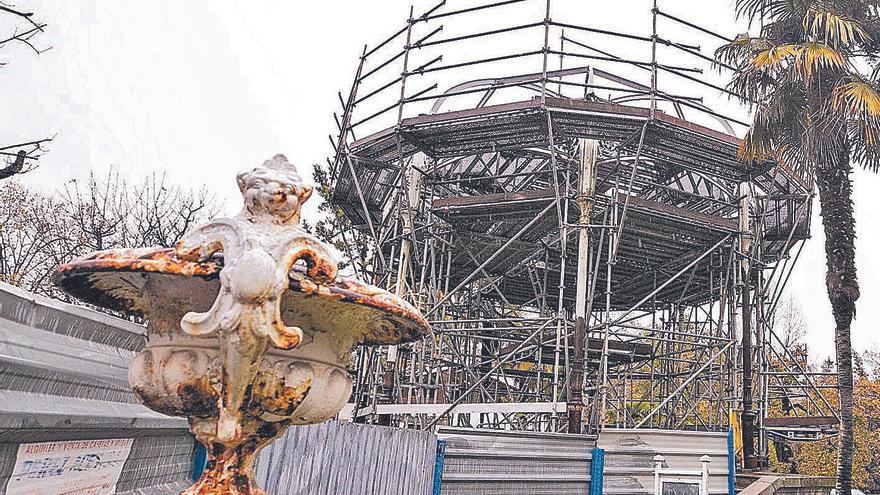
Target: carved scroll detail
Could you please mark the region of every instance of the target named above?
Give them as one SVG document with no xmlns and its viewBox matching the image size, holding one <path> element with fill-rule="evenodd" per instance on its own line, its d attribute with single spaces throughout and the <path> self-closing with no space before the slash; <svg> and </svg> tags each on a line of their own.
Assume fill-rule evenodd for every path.
<svg viewBox="0 0 880 495">
<path fill-rule="evenodd" d="M 286 350 L 295 348 L 303 341 L 303 332 L 299 327 L 286 325 L 281 319 L 281 301 L 289 285 L 289 273 L 298 260 L 305 262 L 310 278 L 319 283 L 336 279 L 338 269 L 332 255 L 321 241 L 305 231 L 300 225 L 301 206 L 311 196 L 312 188 L 303 183 L 294 166 L 280 153 L 252 170 L 238 174 L 237 181 L 244 199 L 244 207 L 236 217 L 216 219 L 185 236 L 176 247 L 178 256 L 189 261 L 204 261 L 218 252 L 223 252 L 224 267 L 220 274 L 221 288 L 211 308 L 203 313 L 192 312 L 185 314 L 180 323 L 182 331 L 191 336 L 219 338 L 223 371 L 216 436 L 219 442 L 232 442 L 240 437 L 242 413 L 247 389 L 252 385 L 269 346 Z"/>
</svg>

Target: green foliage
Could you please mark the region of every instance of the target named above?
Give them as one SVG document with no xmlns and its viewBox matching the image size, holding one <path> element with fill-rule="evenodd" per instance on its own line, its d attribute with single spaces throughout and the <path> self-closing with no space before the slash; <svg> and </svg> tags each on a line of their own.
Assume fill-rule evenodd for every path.
<svg viewBox="0 0 880 495">
<path fill-rule="evenodd" d="M 341 269 L 350 269 L 363 275 L 373 255 L 372 242 L 367 234 L 355 228 L 344 214 L 342 210 L 328 201 L 332 193 L 332 180 L 328 167 L 316 163 L 313 167 L 313 179 L 315 186 L 315 191 L 320 195 L 318 210 L 321 214 L 321 218 L 313 224 L 307 225 L 311 232 L 325 242 L 333 246 L 340 254 L 339 265 Z"/>
<path fill-rule="evenodd" d="M 853 487 L 869 493 L 880 491 L 880 379 L 863 374 L 855 383 L 853 478 Z M 814 476 L 834 476 L 838 452 L 836 439 L 832 437 L 821 441 L 795 443 L 790 446 L 790 459 L 779 460 L 775 454 L 775 446 L 771 446 L 771 466 L 776 472 L 793 473 Z M 826 398 L 833 404 L 837 403 L 836 393 L 826 393 Z"/>
</svg>

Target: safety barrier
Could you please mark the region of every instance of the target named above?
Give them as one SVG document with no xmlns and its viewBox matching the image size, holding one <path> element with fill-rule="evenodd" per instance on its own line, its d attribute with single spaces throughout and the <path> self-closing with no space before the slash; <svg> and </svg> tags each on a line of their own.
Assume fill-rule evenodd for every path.
<svg viewBox="0 0 880 495">
<path fill-rule="evenodd" d="M 415 495 L 431 495 L 437 440 L 431 432 L 333 421 L 323 424 L 291 427 L 286 434 L 261 452 L 257 463 L 256 476 L 259 485 L 270 495 L 327 495 L 350 494 Z"/>
<path fill-rule="evenodd" d="M 128 360 L 145 344 L 145 332 L 141 326 L 97 312 L 31 294 L 0 282 L 0 494 L 32 493 L 33 486 L 52 487 L 49 492 L 62 493 L 67 489 L 102 486 L 105 493 L 114 488 L 117 494 L 175 493 L 189 485 L 194 442 L 184 419 L 168 417 L 154 412 L 139 404 L 127 385 Z"/>
<path fill-rule="evenodd" d="M 441 427 L 437 430 L 438 438 L 445 442 L 445 449 L 439 495 L 522 494 L 586 495 L 591 491 L 591 467 L 596 437 L 566 434 Z"/>
<path fill-rule="evenodd" d="M 605 495 L 642 495 L 655 493 L 655 456 L 661 456 L 661 467 L 665 470 L 700 473 L 704 467 L 701 457 L 709 455 L 712 463 L 707 466 L 707 477 L 708 495 L 727 495 L 729 490 L 729 469 L 728 434 L 724 432 L 708 432 L 648 429 L 605 429 L 599 435 L 597 445 L 605 449 L 604 490 Z"/>
</svg>

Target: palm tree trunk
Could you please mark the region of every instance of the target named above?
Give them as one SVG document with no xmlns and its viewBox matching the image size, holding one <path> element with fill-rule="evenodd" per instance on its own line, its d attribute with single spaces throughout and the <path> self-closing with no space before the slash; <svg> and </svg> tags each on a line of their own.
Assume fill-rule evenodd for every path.
<svg viewBox="0 0 880 495">
<path fill-rule="evenodd" d="M 853 434 L 853 383 L 852 350 L 850 335 L 850 326 L 855 313 L 855 303 L 859 296 L 859 291 L 855 261 L 855 223 L 851 196 L 852 190 L 851 176 L 852 170 L 848 150 L 844 150 L 834 164 L 826 164 L 817 168 L 816 173 L 820 202 L 820 210 L 826 239 L 825 245 L 827 272 L 826 284 L 836 326 L 835 334 L 840 410 L 840 431 L 838 439 L 837 495 L 851 495 L 852 481 Z"/>
</svg>

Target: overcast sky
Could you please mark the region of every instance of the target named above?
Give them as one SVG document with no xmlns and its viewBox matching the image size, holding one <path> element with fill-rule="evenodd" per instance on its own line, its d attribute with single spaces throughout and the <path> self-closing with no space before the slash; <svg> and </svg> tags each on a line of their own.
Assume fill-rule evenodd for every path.
<svg viewBox="0 0 880 495">
<path fill-rule="evenodd" d="M 165 1 L 82 1 L 73 2 L 16 0 L 18 9 L 36 12 L 39 20 L 50 25 L 37 43 L 53 49 L 37 57 L 20 46 L 0 51 L 0 60 L 10 64 L 0 70 L 0 142 L 5 144 L 58 133 L 39 169 L 24 177 L 26 184 L 50 190 L 71 179 L 112 166 L 135 176 L 151 170 L 167 171 L 172 181 L 195 186 L 203 184 L 226 200 L 226 209 L 232 213 L 240 204 L 233 174 L 281 151 L 309 177 L 311 163 L 322 162 L 330 150 L 327 135 L 336 131 L 331 112 L 338 109 L 337 89 L 346 92 L 363 44 L 374 44 L 403 25 L 410 3 L 402 1 L 259 1 L 255 2 Z M 880 219 L 878 215 L 880 177 L 859 171 L 856 175 L 857 259 L 862 291 L 853 337 L 857 349 L 877 345 L 874 326 L 880 315 L 880 267 L 871 254 L 880 251 Z M 789 284 L 789 292 L 803 308 L 809 327 L 808 342 L 814 355 L 833 355 L 833 325 L 824 287 L 823 237 L 819 217 L 814 214 L 813 235 Z M 649 35 L 651 0 L 553 0 L 553 19 Z M 661 0 L 660 8 L 731 36 L 745 27 L 735 24 L 730 0 Z M 501 14 L 471 18 L 463 30 L 540 20 L 544 3 L 532 0 L 531 7 L 510 7 Z M 661 35 L 703 46 L 708 54 L 718 41 L 696 37 L 667 22 L 661 25 Z M 596 44 L 643 61 L 649 54 L 644 47 L 607 39 Z M 714 93 L 705 101 L 734 114 L 745 115 Z M 518 37 L 503 43 L 539 48 L 540 39 Z M 448 0 L 450 7 L 473 5 L 472 0 Z M 692 91 L 688 86 L 666 85 L 667 92 Z M 416 1 L 416 12 L 432 7 L 433 1 Z"/>
</svg>

